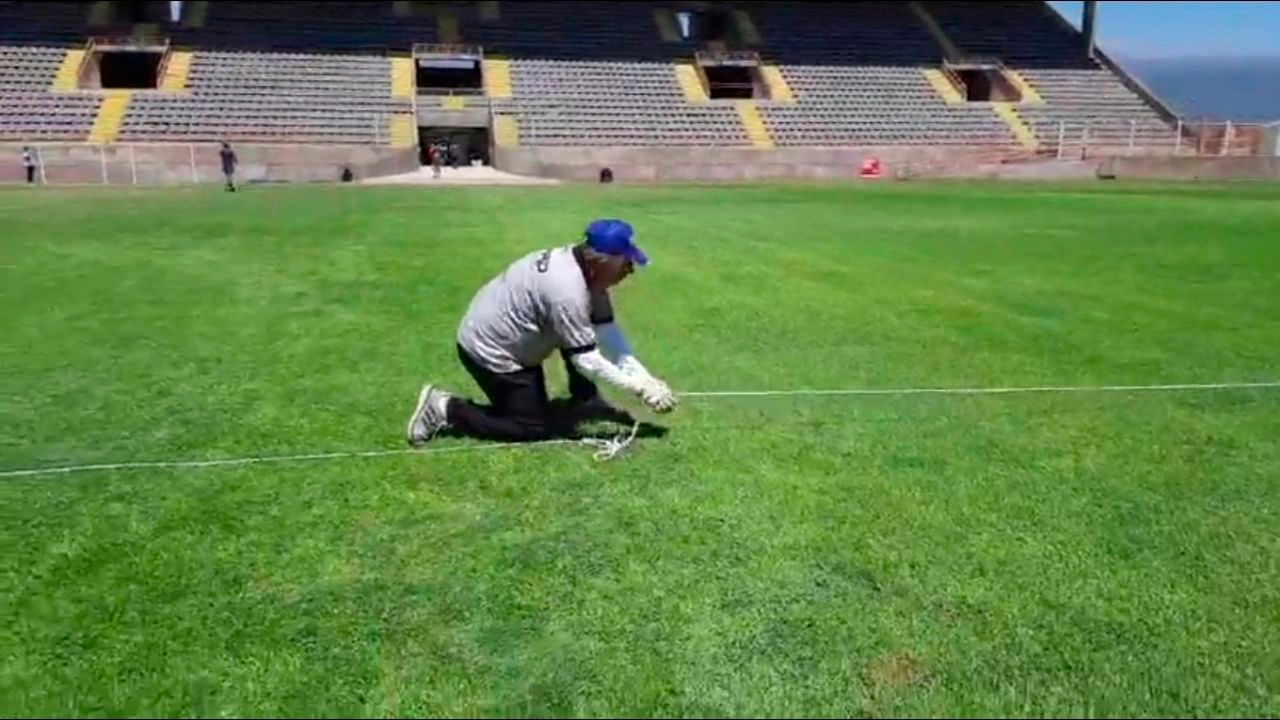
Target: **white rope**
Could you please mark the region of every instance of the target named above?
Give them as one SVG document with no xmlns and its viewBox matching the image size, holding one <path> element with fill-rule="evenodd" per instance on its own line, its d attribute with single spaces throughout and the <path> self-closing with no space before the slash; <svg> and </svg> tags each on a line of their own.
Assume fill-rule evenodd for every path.
<svg viewBox="0 0 1280 720">
<path fill-rule="evenodd" d="M 978 388 L 912 388 L 890 389 L 805 389 L 750 391 L 697 391 L 679 393 L 680 397 L 759 397 L 782 396 L 863 396 L 886 395 L 953 394 L 1003 394 L 1028 393 L 1167 391 L 1266 388 L 1280 388 L 1280 381 L 1273 382 L 1195 384 L 1139 385 L 1006 387 Z"/>
<path fill-rule="evenodd" d="M 629 433 L 620 433 L 611 438 L 582 438 L 581 443 L 597 448 L 592 457 L 597 461 L 607 461 L 613 459 L 630 445 L 636 437 L 639 427 L 639 422 L 634 422 Z"/>
<path fill-rule="evenodd" d="M 633 443 L 638 433 L 639 423 L 634 423 L 628 433 L 620 433 L 611 438 L 585 438 L 578 440 L 550 440 L 531 443 L 501 443 L 461 445 L 441 448 L 340 452 L 273 456 L 257 456 L 209 460 L 147 461 L 4 470 L 0 470 L 0 478 L 24 477 L 94 471 L 160 468 L 192 468 L 238 466 L 257 464 L 310 461 L 401 455 L 479 452 L 536 446 L 560 445 L 577 442 L 594 448 L 593 459 L 605 462 L 616 457 Z M 1165 391 L 1190 391 L 1236 389 L 1280 389 L 1280 381 L 1270 382 L 1194 384 L 966 388 L 839 389 L 807 389 L 752 391 L 699 391 L 680 393 L 680 397 L 705 398 L 802 396 L 854 396 L 939 394 L 958 395 L 1029 393 Z"/>
<path fill-rule="evenodd" d="M 88 471 L 157 468 L 193 468 L 227 466 L 238 466 L 256 464 L 389 456 L 395 455 L 438 454 L 499 450 L 520 447 L 566 444 L 573 440 L 549 440 L 533 443 L 501 443 L 462 445 L 440 448 L 340 452 L 274 456 L 256 456 L 209 460 L 156 461 L 125 462 L 105 464 L 80 465 L 0 471 L 0 478 L 83 472 Z"/>
</svg>

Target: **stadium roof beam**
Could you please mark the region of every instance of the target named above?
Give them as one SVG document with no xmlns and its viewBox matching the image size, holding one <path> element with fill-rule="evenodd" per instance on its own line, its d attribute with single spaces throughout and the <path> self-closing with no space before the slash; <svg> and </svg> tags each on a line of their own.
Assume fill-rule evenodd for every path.
<svg viewBox="0 0 1280 720">
<path fill-rule="evenodd" d="M 1094 55 L 1095 41 L 1095 22 L 1097 6 L 1097 0 L 1086 0 L 1083 5 L 1083 15 L 1081 25 L 1082 33 L 1085 44 L 1085 50 L 1087 57 L 1092 58 Z"/>
</svg>

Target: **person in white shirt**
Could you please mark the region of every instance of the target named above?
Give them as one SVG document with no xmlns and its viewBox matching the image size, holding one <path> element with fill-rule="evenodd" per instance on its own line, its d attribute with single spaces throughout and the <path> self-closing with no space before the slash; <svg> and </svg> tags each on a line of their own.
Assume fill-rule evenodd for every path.
<svg viewBox="0 0 1280 720">
<path fill-rule="evenodd" d="M 650 260 L 633 242 L 634 231 L 628 223 L 614 219 L 592 221 L 579 244 L 532 252 L 516 261 L 478 291 L 459 327 L 456 341 L 459 359 L 491 402 L 483 406 L 453 395 L 430 384 L 423 387 L 406 429 L 406 439 L 412 446 L 421 446 L 447 427 L 470 437 L 506 441 L 534 441 L 571 434 L 574 414 L 553 412 L 547 393 L 542 363 L 558 350 L 568 369 L 571 400 L 578 407 L 604 404 L 593 380 L 601 380 L 635 395 L 655 412 L 670 412 L 678 402 L 668 385 L 654 377 L 636 358 L 614 318 L 608 290 Z"/>
<path fill-rule="evenodd" d="M 30 147 L 24 146 L 22 152 L 22 161 L 25 171 L 27 184 L 34 184 L 37 166 L 36 161 Z"/>
</svg>

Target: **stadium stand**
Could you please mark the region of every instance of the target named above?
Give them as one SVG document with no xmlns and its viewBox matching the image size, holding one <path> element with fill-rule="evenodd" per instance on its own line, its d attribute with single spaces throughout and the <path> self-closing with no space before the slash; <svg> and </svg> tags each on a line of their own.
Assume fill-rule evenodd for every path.
<svg viewBox="0 0 1280 720">
<path fill-rule="evenodd" d="M 56 95 L 49 91 L 61 67 L 69 45 L 84 42 L 83 4 L 68 2 L 44 3 L 0 3 L 0 140 L 79 140 L 87 137 L 101 101 L 98 95 L 79 93 Z"/>
<path fill-rule="evenodd" d="M 1051 142 L 1060 122 L 1087 128 L 1093 141 L 1126 144 L 1132 131 L 1137 143 L 1157 142 L 1168 146 L 1171 116 L 1148 102 L 1115 73 L 1081 53 L 1079 35 L 1064 23 L 1043 3 L 1010 2 L 926 2 L 929 11 L 952 42 L 967 53 L 998 58 L 1008 67 L 1016 69 L 1036 90 L 1045 103 L 1022 112 L 1043 142 Z"/>
<path fill-rule="evenodd" d="M 760 2 L 675 4 L 656 2 L 579 3 L 560 0 L 509 2 L 245 2 L 187 2 L 180 23 L 149 22 L 165 48 L 154 88 L 112 92 L 83 86 L 95 36 L 138 33 L 113 6 L 138 4 L 91 2 L 0 2 L 0 141 L 189 142 L 229 141 L 415 147 L 418 125 L 446 123 L 452 109 L 488 112 L 489 131 L 499 148 L 717 148 L 751 150 L 828 147 L 983 148 L 1013 153 L 1048 152 L 1064 133 L 1097 146 L 1169 147 L 1176 117 L 1107 60 L 1087 57 L 1078 34 L 1043 2 Z M 461 43 L 480 49 L 487 75 L 466 99 L 414 86 L 413 48 Z M 977 58 L 1008 96 L 971 97 L 962 74 Z"/>
</svg>

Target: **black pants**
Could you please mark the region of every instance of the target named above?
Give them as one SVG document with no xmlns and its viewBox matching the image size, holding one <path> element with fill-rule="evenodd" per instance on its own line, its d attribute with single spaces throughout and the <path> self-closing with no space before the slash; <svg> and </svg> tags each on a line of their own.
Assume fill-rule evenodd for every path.
<svg viewBox="0 0 1280 720">
<path fill-rule="evenodd" d="M 542 440 L 573 435 L 576 417 L 570 408 L 555 408 L 549 400 L 546 388 L 544 370 L 540 367 L 509 373 L 494 373 L 481 366 L 460 345 L 457 349 L 460 360 L 490 401 L 491 405 L 483 406 L 461 398 L 453 398 L 448 407 L 448 420 L 456 432 L 472 437 L 513 442 Z M 571 402 L 577 404 L 590 402 L 598 398 L 598 388 L 576 368 L 567 354 L 561 353 L 568 371 Z"/>
<path fill-rule="evenodd" d="M 28 184 L 34 184 L 35 172 L 36 167 L 32 166 L 28 166 L 26 169 L 26 180 Z"/>
</svg>

